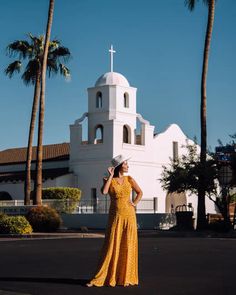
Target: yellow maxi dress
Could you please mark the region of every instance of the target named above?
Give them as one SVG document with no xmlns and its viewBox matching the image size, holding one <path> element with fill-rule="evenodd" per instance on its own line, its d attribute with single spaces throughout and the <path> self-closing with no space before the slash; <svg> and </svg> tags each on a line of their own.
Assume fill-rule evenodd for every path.
<svg viewBox="0 0 236 295">
<path fill-rule="evenodd" d="M 96 274 L 90 283 L 95 286 L 111 286 L 120 285 L 124 286 L 133 285 L 138 285 L 138 248 L 137 227 L 136 216 L 134 207 L 130 203 L 130 196 L 132 188 L 132 178 L 129 176 L 125 176 L 123 184 L 120 184 L 113 178 L 109 189 L 109 193 L 111 201 L 108 223 L 105 237 Z"/>
</svg>

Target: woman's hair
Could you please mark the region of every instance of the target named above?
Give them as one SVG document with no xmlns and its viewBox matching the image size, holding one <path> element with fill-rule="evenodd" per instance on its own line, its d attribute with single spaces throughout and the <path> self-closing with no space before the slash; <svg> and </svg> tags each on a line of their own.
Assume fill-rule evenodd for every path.
<svg viewBox="0 0 236 295">
<path fill-rule="evenodd" d="M 122 164 L 124 163 L 122 163 L 115 168 L 113 177 L 119 177 L 119 173 L 122 167 Z M 103 195 L 103 188 L 105 183 L 104 183 L 102 187 L 101 188 L 101 192 Z M 106 182 L 107 178 L 104 178 L 104 179 Z"/>
<path fill-rule="evenodd" d="M 114 171 L 114 176 L 112 177 L 119 177 L 119 173 L 122 167 L 122 164 L 124 163 L 122 163 L 116 167 Z"/>
</svg>

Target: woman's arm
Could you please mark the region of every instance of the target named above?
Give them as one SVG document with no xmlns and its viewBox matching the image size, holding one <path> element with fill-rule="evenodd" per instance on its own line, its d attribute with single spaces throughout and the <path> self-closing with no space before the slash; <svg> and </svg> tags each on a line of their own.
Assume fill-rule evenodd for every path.
<svg viewBox="0 0 236 295">
<path fill-rule="evenodd" d="M 102 194 L 106 195 L 108 193 L 109 189 L 114 173 L 114 167 L 110 167 L 108 168 L 109 176 L 110 177 L 106 178 L 103 179 L 104 183 L 101 189 Z"/>
<path fill-rule="evenodd" d="M 136 196 L 132 203 L 134 205 L 132 206 L 137 206 L 138 203 L 141 199 L 143 195 L 143 193 L 141 189 L 137 183 L 133 178 L 129 176 L 129 180 L 131 184 L 132 188 L 136 193 Z"/>
</svg>

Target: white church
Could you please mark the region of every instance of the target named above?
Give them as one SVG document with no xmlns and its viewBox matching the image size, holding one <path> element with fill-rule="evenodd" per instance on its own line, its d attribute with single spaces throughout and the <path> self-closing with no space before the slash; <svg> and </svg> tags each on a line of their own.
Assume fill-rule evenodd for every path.
<svg viewBox="0 0 236 295">
<path fill-rule="evenodd" d="M 163 133 L 155 133 L 152 125 L 136 111 L 136 96 L 137 88 L 131 86 L 126 78 L 121 74 L 113 71 L 113 47 L 110 51 L 111 65 L 110 71 L 99 77 L 94 86 L 88 88 L 88 111 L 70 125 L 70 143 L 66 143 L 44 146 L 43 171 L 44 187 L 61 186 L 79 187 L 82 191 L 82 200 L 89 202 L 95 202 L 99 207 L 99 202 L 104 203 L 104 197 L 100 191 L 103 179 L 112 158 L 120 154 L 131 157 L 129 161 L 129 173 L 138 183 L 143 191 L 143 198 L 138 207 L 138 212 L 149 210 L 155 205 L 155 213 L 173 213 L 177 205 L 186 204 L 191 204 L 196 215 L 197 209 L 197 196 L 185 194 L 169 194 L 162 189 L 160 181 L 163 165 L 168 165 L 171 158 L 176 158 L 182 154 L 186 153 L 186 139 L 191 144 L 192 140 L 188 139 L 178 125 L 172 124 Z M 26 154 L 26 148 L 18 148 L 0 151 L 0 200 L 4 194 L 15 200 L 24 199 L 24 170 Z M 206 213 L 216 213 L 213 202 L 206 198 Z M 84 131 L 87 131 L 87 141 L 83 140 Z M 35 160 L 31 168 L 34 169 Z"/>
</svg>

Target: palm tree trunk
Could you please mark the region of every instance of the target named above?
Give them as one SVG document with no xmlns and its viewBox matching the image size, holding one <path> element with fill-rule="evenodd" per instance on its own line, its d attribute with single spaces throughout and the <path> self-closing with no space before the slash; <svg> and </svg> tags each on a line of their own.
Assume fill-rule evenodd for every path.
<svg viewBox="0 0 236 295">
<path fill-rule="evenodd" d="M 210 0 L 208 5 L 208 19 L 206 35 L 205 40 L 204 54 L 203 63 L 202 73 L 201 88 L 201 147 L 200 160 L 201 164 L 202 172 L 199 178 L 198 201 L 198 212 L 197 229 L 204 229 L 207 223 L 206 219 L 205 196 L 206 187 L 205 182 L 205 173 L 207 149 L 207 129 L 206 125 L 207 107 L 207 101 L 206 86 L 208 66 L 209 56 L 210 45 L 213 27 L 214 20 L 215 6 L 215 0 Z"/>
<path fill-rule="evenodd" d="M 40 106 L 39 116 L 38 135 L 37 153 L 36 170 L 36 194 L 34 202 L 35 204 L 40 205 L 42 204 L 42 169 L 43 147 L 43 135 L 44 119 L 45 97 L 46 76 L 47 60 L 50 37 L 52 24 L 54 7 L 54 0 L 50 0 L 49 4 L 48 17 L 46 33 L 44 48 L 43 63 L 42 62 L 41 77 L 41 83 Z"/>
<path fill-rule="evenodd" d="M 25 195 L 24 204 L 26 205 L 30 205 L 31 189 L 31 170 L 32 152 L 33 138 L 34 134 L 35 124 L 38 107 L 40 91 L 40 70 L 39 70 L 36 75 L 36 79 L 34 92 L 33 107 L 32 105 L 31 119 L 29 131 L 28 141 L 27 154 L 26 164 L 25 171 L 25 176 L 24 191 Z"/>
</svg>

